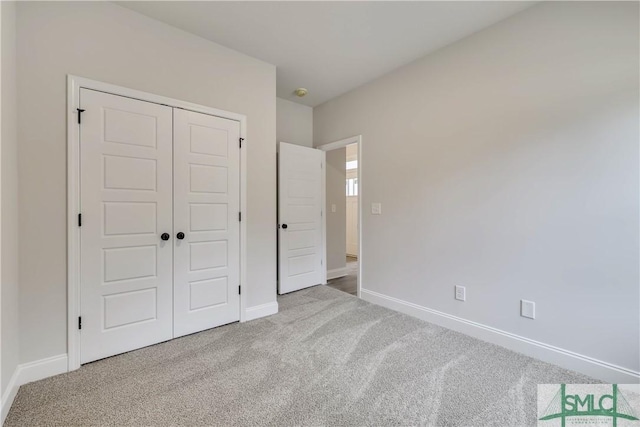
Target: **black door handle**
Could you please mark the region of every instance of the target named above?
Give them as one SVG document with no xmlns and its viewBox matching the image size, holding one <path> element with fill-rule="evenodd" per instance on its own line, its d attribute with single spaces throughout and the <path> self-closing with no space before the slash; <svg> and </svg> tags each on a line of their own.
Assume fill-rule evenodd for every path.
<svg viewBox="0 0 640 427">
<path fill-rule="evenodd" d="M 288 225 L 286 224 L 282 224 L 282 228 L 285 229 L 289 228 L 288 227 Z"/>
<path fill-rule="evenodd" d="M 176 238 L 180 240 L 184 239 L 185 235 L 183 232 L 179 232 L 179 234 L 178 232 Z"/>
<path fill-rule="evenodd" d="M 168 233 L 164 233 L 161 235 L 161 239 L 165 241 L 169 240 L 170 236 Z"/>
</svg>

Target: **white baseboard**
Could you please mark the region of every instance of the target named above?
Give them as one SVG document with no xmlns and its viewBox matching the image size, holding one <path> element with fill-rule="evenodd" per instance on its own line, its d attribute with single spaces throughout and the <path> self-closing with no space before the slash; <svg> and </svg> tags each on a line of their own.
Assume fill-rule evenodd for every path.
<svg viewBox="0 0 640 427">
<path fill-rule="evenodd" d="M 0 417 L 0 426 L 2 426 L 7 416 L 19 389 L 19 386 L 17 382 L 18 378 L 18 368 L 16 368 L 8 384 L 4 394 L 1 396 Z"/>
<path fill-rule="evenodd" d="M 14 372 L 8 385 L 7 389 L 2 397 L 2 403 L 0 417 L 0 425 L 2 425 L 16 396 L 20 386 L 35 381 L 68 372 L 68 361 L 67 354 L 55 356 L 19 365 Z"/>
<path fill-rule="evenodd" d="M 277 300 L 273 302 L 264 304 L 252 307 L 247 308 L 245 314 L 245 321 L 248 321 L 272 315 L 278 313 L 278 305 Z"/>
<path fill-rule="evenodd" d="M 19 385 L 23 385 L 35 381 L 68 372 L 68 359 L 67 354 L 62 354 L 60 355 L 51 357 L 19 365 L 18 370 L 18 381 Z"/>
<path fill-rule="evenodd" d="M 640 383 L 640 372 L 625 368 L 564 349 L 540 342 L 505 331 L 422 306 L 362 288 L 360 297 L 365 300 L 430 322 L 515 351 L 540 360 L 602 380 L 608 383 L 625 384 Z"/>
<path fill-rule="evenodd" d="M 340 268 L 327 271 L 327 280 L 331 280 L 337 278 L 347 276 L 350 270 L 346 267 L 342 268 Z"/>
</svg>

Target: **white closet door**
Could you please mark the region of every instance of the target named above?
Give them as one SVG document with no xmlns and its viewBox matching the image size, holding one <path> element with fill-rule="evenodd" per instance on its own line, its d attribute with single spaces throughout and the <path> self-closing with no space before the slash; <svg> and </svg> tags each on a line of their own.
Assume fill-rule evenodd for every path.
<svg viewBox="0 0 640 427">
<path fill-rule="evenodd" d="M 174 109 L 174 257 L 174 332 L 177 337 L 239 320 L 240 307 L 239 298 L 239 150 L 240 122 L 179 109 Z"/>
<path fill-rule="evenodd" d="M 279 273 L 278 292 L 282 294 L 320 284 L 323 277 L 322 206 L 322 189 L 324 173 L 323 166 L 325 159 L 325 151 L 279 142 L 279 186 L 278 190 L 279 206 Z"/>
<path fill-rule="evenodd" d="M 86 89 L 80 89 L 80 106 L 84 111 L 80 128 L 81 174 L 81 201 L 82 223 L 80 230 L 81 238 L 81 364 L 159 342 L 172 338 L 172 249 L 173 235 L 169 241 L 160 240 L 163 233 L 172 234 L 172 108 Z"/>
</svg>

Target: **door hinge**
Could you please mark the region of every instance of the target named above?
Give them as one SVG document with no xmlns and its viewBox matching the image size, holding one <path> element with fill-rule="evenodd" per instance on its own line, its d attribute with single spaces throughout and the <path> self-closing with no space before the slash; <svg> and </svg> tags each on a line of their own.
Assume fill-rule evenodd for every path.
<svg viewBox="0 0 640 427">
<path fill-rule="evenodd" d="M 78 317 L 78 329 L 81 330 L 82 328 L 82 317 Z"/>
<path fill-rule="evenodd" d="M 239 284 L 238 289 L 238 293 L 240 296 L 241 292 L 241 287 Z"/>
<path fill-rule="evenodd" d="M 82 215 L 80 212 L 78 215 L 78 226 L 81 227 L 82 225 Z"/>
<path fill-rule="evenodd" d="M 242 148 L 242 143 L 244 140 L 244 138 L 239 138 L 239 148 Z"/>
<path fill-rule="evenodd" d="M 78 124 L 81 124 L 81 117 L 82 113 L 86 110 L 78 108 L 77 110 L 78 114 Z"/>
<path fill-rule="evenodd" d="M 238 216 L 240 223 L 242 220 L 242 216 L 240 211 Z"/>
</svg>

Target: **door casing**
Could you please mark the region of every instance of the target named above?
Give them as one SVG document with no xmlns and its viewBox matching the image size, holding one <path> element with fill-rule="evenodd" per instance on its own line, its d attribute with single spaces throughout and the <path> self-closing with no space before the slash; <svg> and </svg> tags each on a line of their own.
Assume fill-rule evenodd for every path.
<svg viewBox="0 0 640 427">
<path fill-rule="evenodd" d="M 247 187 L 247 152 L 246 129 L 247 119 L 244 115 L 178 100 L 68 74 L 67 79 L 67 272 L 67 330 L 68 372 L 80 368 L 80 331 L 78 327 L 81 306 L 80 293 L 81 289 L 80 282 L 80 229 L 78 222 L 80 199 L 80 160 L 79 119 L 78 114 L 80 89 L 85 88 L 139 100 L 206 114 L 240 122 L 240 137 L 243 141 L 240 153 L 240 209 L 243 218 L 240 224 L 240 282 L 242 289 L 240 297 L 240 323 L 247 319 L 246 306 L 248 287 L 246 282 L 247 272 L 247 229 L 246 225 Z"/>
<path fill-rule="evenodd" d="M 362 180 L 362 156 L 363 150 L 362 135 L 357 135 L 315 147 L 316 148 L 326 152 L 345 147 L 348 145 L 358 143 L 358 167 L 357 171 L 358 183 L 358 264 L 357 287 L 357 297 L 361 298 L 363 263 L 363 246 L 362 242 L 363 238 L 363 203 Z M 326 234 L 327 230 L 326 221 L 326 214 L 323 218 L 322 228 L 323 232 L 324 259 L 327 259 L 327 253 Z M 326 207 L 326 181 L 322 187 L 323 191 L 322 196 L 322 205 Z M 325 262 L 324 271 L 324 282 L 326 285 L 326 278 L 327 266 Z"/>
</svg>

